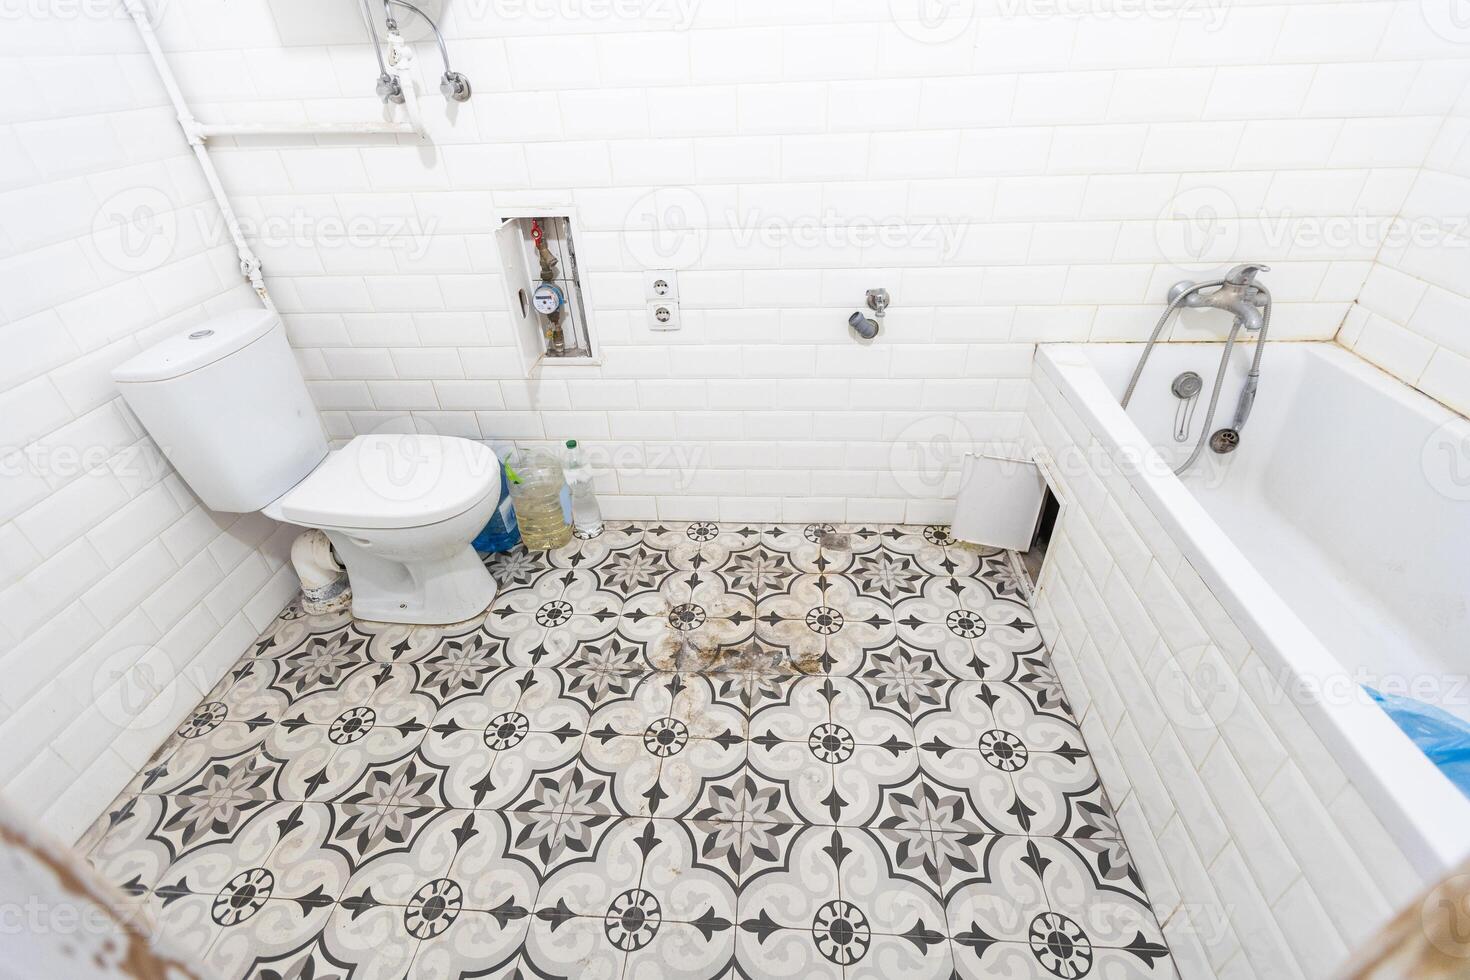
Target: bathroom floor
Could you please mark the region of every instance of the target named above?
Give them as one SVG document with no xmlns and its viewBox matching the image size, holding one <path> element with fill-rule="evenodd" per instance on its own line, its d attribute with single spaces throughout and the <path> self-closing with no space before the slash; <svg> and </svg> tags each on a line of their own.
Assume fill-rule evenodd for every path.
<svg viewBox="0 0 1470 980">
<path fill-rule="evenodd" d="M 139 917 L 221 977 L 854 977 L 1174 977 L 1172 962 L 1005 553 L 955 544 L 942 526 L 619 524 L 549 554 L 517 551 L 489 562 L 502 590 L 483 619 L 447 628 L 385 626 L 287 609 L 85 838 L 89 860 L 136 904 Z"/>
</svg>

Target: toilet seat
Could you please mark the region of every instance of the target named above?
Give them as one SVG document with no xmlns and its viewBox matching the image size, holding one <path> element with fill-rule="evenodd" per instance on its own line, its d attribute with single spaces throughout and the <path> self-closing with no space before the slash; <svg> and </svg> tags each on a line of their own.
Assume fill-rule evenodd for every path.
<svg viewBox="0 0 1470 980">
<path fill-rule="evenodd" d="M 480 443 L 460 438 L 413 434 L 374 434 L 358 436 L 327 458 L 272 506 L 283 520 L 307 527 L 356 530 L 417 528 L 446 521 L 474 508 L 499 486 L 499 460 L 492 450 Z"/>
</svg>

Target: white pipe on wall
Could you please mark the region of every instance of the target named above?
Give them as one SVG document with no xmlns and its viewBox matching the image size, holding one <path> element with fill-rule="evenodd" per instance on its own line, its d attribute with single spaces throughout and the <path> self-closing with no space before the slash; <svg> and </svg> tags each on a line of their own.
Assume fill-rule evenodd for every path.
<svg viewBox="0 0 1470 980">
<path fill-rule="evenodd" d="M 121 0 L 134 22 L 175 110 L 178 121 L 193 151 L 220 210 L 227 230 L 236 248 L 242 273 L 268 310 L 276 311 L 264 281 L 261 261 L 246 239 L 207 151 L 206 141 L 209 136 L 262 135 L 314 135 L 377 134 L 392 135 L 425 134 L 414 80 L 410 72 L 413 65 L 412 48 L 395 31 L 390 38 L 394 65 L 400 69 L 408 121 L 366 121 L 359 123 L 277 123 L 201 124 L 190 110 L 140 0 Z"/>
<path fill-rule="evenodd" d="M 427 132 L 422 116 L 422 111 L 414 69 L 415 57 L 412 47 L 397 31 L 390 31 L 388 41 L 388 63 L 396 72 L 405 98 L 402 104 L 406 120 L 370 120 L 347 122 L 285 122 L 196 123 L 197 131 L 205 138 L 216 136 L 327 135 L 415 135 L 426 138 Z"/>
<path fill-rule="evenodd" d="M 412 122 L 287 123 L 268 123 L 244 123 L 200 124 L 199 128 L 202 136 L 321 135 L 366 135 L 389 134 L 411 135 L 421 133 Z"/>
<path fill-rule="evenodd" d="M 395 28 L 389 32 L 390 63 L 397 71 L 404 97 L 404 107 L 409 119 L 412 131 L 422 136 L 426 131 L 423 124 L 414 71 L 415 59 L 413 49 Z"/>
<path fill-rule="evenodd" d="M 236 248 L 242 274 L 256 292 L 266 309 L 276 312 L 265 283 L 261 262 L 246 239 L 205 146 L 205 134 L 190 110 L 162 50 L 147 14 L 139 0 L 121 0 L 137 28 L 175 110 L 178 121 L 193 151 L 222 215 L 227 230 Z"/>
</svg>

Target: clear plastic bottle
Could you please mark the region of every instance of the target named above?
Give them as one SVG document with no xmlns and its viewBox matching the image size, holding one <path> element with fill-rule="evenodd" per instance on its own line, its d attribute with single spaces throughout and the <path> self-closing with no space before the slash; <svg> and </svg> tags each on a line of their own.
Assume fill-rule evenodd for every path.
<svg viewBox="0 0 1470 980">
<path fill-rule="evenodd" d="M 505 462 L 522 541 L 528 550 L 551 550 L 565 545 L 571 538 L 571 528 L 565 518 L 560 499 L 564 483 L 562 467 L 554 455 L 547 451 L 518 449 L 511 452 Z"/>
<path fill-rule="evenodd" d="M 579 448 L 576 439 L 566 441 L 565 473 L 571 496 L 572 521 L 575 532 L 582 537 L 594 537 L 603 531 L 603 523 L 594 487 L 594 474 L 587 460 L 585 452 Z"/>
</svg>

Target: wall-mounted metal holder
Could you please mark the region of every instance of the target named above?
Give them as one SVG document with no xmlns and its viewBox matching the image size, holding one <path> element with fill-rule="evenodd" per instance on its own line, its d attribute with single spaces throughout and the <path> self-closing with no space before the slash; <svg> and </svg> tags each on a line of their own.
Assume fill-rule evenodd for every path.
<svg viewBox="0 0 1470 980">
<path fill-rule="evenodd" d="M 849 325 L 857 337 L 863 340 L 872 340 L 877 336 L 891 299 L 890 295 L 885 288 L 867 289 L 866 296 L 866 305 L 875 312 L 873 317 L 865 316 L 861 311 L 853 313 L 849 319 Z"/>
</svg>

